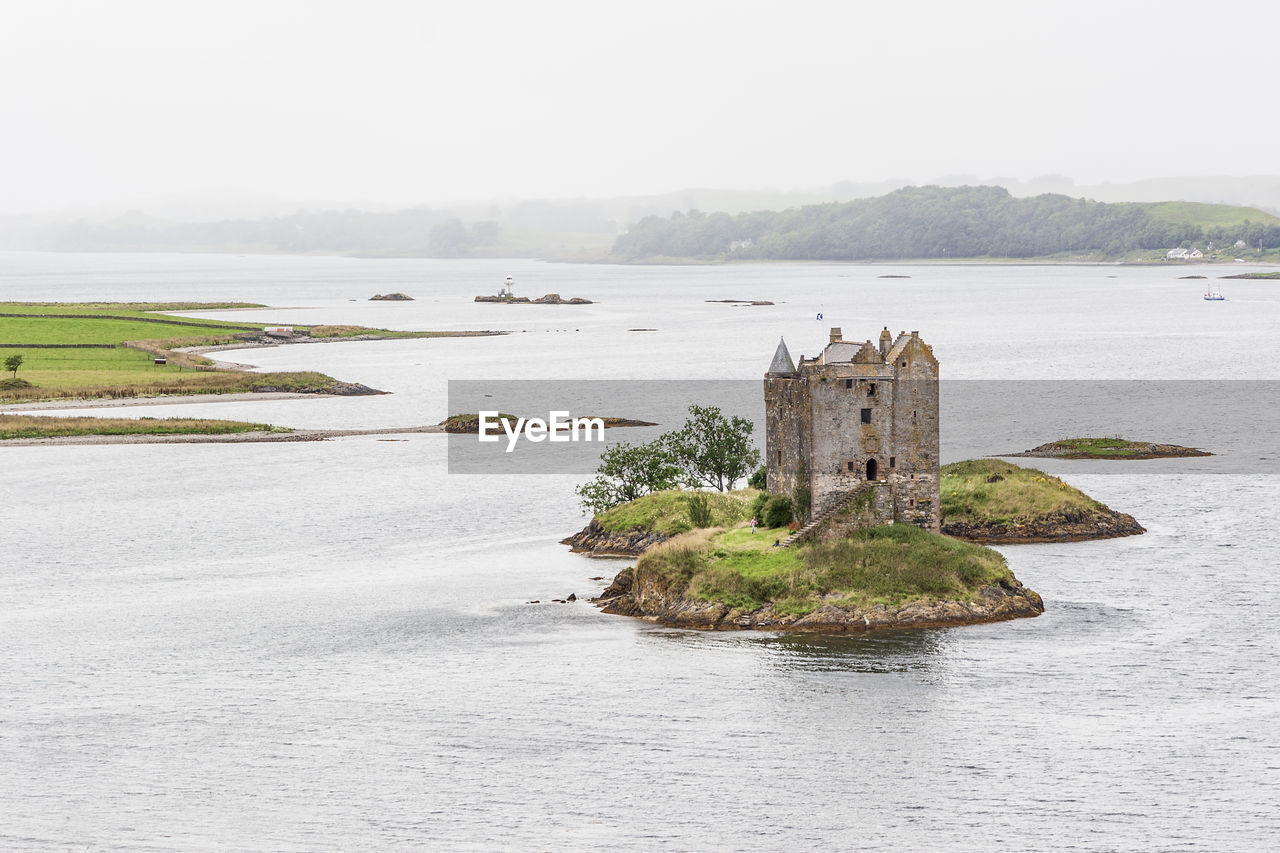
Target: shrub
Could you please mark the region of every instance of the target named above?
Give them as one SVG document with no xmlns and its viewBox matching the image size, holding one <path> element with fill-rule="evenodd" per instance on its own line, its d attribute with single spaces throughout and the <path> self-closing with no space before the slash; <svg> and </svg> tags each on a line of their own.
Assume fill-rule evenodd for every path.
<svg viewBox="0 0 1280 853">
<path fill-rule="evenodd" d="M 689 496 L 687 503 L 688 514 L 690 522 L 694 528 L 704 528 L 712 526 L 712 511 L 708 496 L 702 493 L 694 493 Z"/>
<path fill-rule="evenodd" d="M 787 525 L 791 522 L 793 515 L 793 508 L 791 499 L 784 495 L 771 495 L 764 504 L 762 521 L 767 528 L 775 528 Z"/>
<path fill-rule="evenodd" d="M 767 467 L 761 466 L 748 478 L 748 486 L 755 489 L 764 490 L 767 484 Z"/>
</svg>

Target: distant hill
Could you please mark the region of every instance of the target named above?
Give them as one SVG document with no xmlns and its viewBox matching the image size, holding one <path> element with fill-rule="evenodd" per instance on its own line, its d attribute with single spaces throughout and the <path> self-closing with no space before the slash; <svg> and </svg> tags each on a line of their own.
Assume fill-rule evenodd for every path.
<svg viewBox="0 0 1280 853">
<path fill-rule="evenodd" d="M 879 258 L 954 257 L 962 248 L 993 257 L 1031 257 L 1064 253 L 1110 258 L 1200 241 L 1226 247 L 1243 238 L 1252 249 L 1269 244 L 1265 227 L 1278 222 L 1267 207 L 1280 211 L 1280 178 L 1174 178 L 1128 184 L 1077 185 L 1068 177 L 1048 176 L 1025 182 L 1000 178 L 983 187 L 964 176 L 950 176 L 927 188 L 903 180 L 837 183 L 824 188 L 790 191 L 691 188 L 657 195 L 588 199 L 528 200 L 399 209 L 289 209 L 283 201 L 201 195 L 151 200 L 138 209 L 83 211 L 74 215 L 0 217 L 0 249 L 75 251 L 170 251 L 318 253 L 394 257 L 544 257 L 576 260 L 755 257 Z M 859 225 L 862 210 L 880 221 Z"/>
<path fill-rule="evenodd" d="M 611 254 L 619 260 L 644 261 L 667 258 L 705 259 L 856 260 L 1073 257 L 1115 258 L 1160 252 L 1187 242 L 1231 246 L 1239 239 L 1254 248 L 1280 248 L 1280 219 L 1257 209 L 1181 202 L 1145 203 L 1104 203 L 1054 194 L 1017 199 L 1004 187 L 931 187 L 907 187 L 875 198 L 739 214 L 690 212 L 643 219 L 616 240 Z"/>
</svg>

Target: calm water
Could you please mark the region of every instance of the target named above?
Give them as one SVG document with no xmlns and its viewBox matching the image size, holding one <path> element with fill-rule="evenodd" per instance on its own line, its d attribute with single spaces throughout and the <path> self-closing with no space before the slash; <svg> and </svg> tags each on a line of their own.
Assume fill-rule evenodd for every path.
<svg viewBox="0 0 1280 853">
<path fill-rule="evenodd" d="M 1104 542 L 1002 548 L 1018 577 L 1045 597 L 1044 617 L 999 625 L 849 638 L 677 632 L 600 614 L 588 605 L 526 605 L 525 600 L 591 594 L 623 564 L 572 556 L 555 541 L 581 524 L 569 477 L 449 476 L 439 435 L 287 445 L 0 448 L 0 685 L 0 846 L 9 849 L 751 849 L 857 848 L 1254 850 L 1273 847 L 1280 828 L 1280 670 L 1276 517 L 1280 479 L 1272 474 L 1209 476 L 1168 464 L 1146 469 L 1050 462 L 1044 466 L 1146 524 L 1148 535 Z M 168 405 L 144 413 L 244 417 L 298 426 L 400 426 L 443 417 L 445 380 L 464 378 L 758 378 L 782 333 L 796 354 L 816 352 L 832 324 L 859 338 L 889 327 L 922 330 L 951 378 L 1280 379 L 1280 286 L 1226 281 L 1227 303 L 1203 303 L 1199 283 L 1168 269 L 786 265 L 633 269 L 520 262 L 368 261 L 326 258 L 0 255 L 0 299 L 239 299 L 282 306 L 238 315 L 263 322 L 349 322 L 407 328 L 512 328 L 510 337 L 298 346 L 231 354 L 266 369 L 314 369 L 395 392 L 383 398 Z M 473 305 L 509 273 L 528 296 L 550 291 L 600 300 L 587 307 Z M 739 308 L 703 299 L 773 299 L 775 307 Z M 408 291 L 414 303 L 367 303 L 369 294 Z"/>
</svg>

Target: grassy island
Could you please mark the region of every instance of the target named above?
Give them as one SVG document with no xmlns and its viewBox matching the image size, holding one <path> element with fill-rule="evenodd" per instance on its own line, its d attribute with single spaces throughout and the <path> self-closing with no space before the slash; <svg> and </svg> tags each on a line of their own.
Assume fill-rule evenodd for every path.
<svg viewBox="0 0 1280 853">
<path fill-rule="evenodd" d="M 1026 457 L 1075 459 L 1123 459 L 1134 460 L 1143 459 L 1210 456 L 1214 454 L 1199 449 L 1167 444 L 1128 440 L 1116 437 L 1093 438 L 1069 438 L 1047 443 L 1013 456 Z"/>
<path fill-rule="evenodd" d="M 1013 578 L 1002 556 L 994 550 L 928 532 L 911 525 L 891 525 L 861 530 L 848 537 L 788 548 L 773 547 L 776 531 L 762 530 L 752 535 L 749 527 L 700 529 L 651 548 L 637 563 L 636 572 L 659 574 L 668 584 L 684 584 L 688 597 L 702 601 L 721 601 L 736 609 L 753 610 L 771 602 L 779 613 L 805 615 L 827 602 L 839 607 L 899 606 L 913 601 L 943 597 L 962 597 L 984 586 Z"/>
<path fill-rule="evenodd" d="M 940 490 L 943 533 L 976 542 L 999 543 L 1071 541 L 1122 536 L 1145 532 L 1132 516 L 1114 511 L 1055 477 L 1033 468 L 1026 468 L 997 459 L 983 459 L 954 463 L 941 468 Z"/>
<path fill-rule="evenodd" d="M 697 529 L 649 548 L 632 568 L 622 571 L 599 600 L 606 612 L 643 617 L 669 625 L 709 629 L 727 628 L 858 631 L 886 628 L 969 624 L 1038 615 L 1044 608 L 1039 596 L 1021 586 L 997 551 L 905 525 L 892 525 L 859 530 L 847 536 L 788 547 L 773 545 L 786 530 L 752 532 L 748 526 Z"/>
<path fill-rule="evenodd" d="M 287 428 L 275 427 L 271 425 L 238 421 L 184 418 L 141 418 L 137 419 L 115 418 L 38 416 L 0 414 L 0 440 L 70 437 L 77 436 L 140 435 L 221 435 L 250 432 L 291 432 Z"/>
</svg>

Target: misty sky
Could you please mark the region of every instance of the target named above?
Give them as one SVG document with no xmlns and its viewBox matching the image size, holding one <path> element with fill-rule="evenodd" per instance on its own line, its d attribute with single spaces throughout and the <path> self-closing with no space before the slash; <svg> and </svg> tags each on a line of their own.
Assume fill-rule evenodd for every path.
<svg viewBox="0 0 1280 853">
<path fill-rule="evenodd" d="M 244 192 L 303 202 L 408 204 L 524 197 L 568 197 L 660 192 L 691 186 L 782 189 L 897 177 L 919 181 L 955 173 L 1022 178 L 1061 172 L 1082 183 L 1194 174 L 1277 174 L 1275 92 L 1280 66 L 1272 40 L 1280 22 L 1280 4 L 1152 2 L 750 2 L 558 2 L 554 0 L 449 2 L 184 2 L 3 0 L 0 11 L 0 212 L 47 210 L 195 191 Z"/>
</svg>

